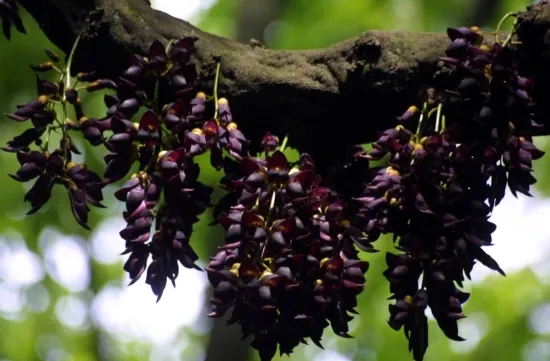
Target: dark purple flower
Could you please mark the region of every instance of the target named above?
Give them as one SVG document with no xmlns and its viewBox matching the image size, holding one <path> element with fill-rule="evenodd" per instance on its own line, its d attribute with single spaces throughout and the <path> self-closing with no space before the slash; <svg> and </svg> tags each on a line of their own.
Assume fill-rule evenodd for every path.
<svg viewBox="0 0 550 361">
<path fill-rule="evenodd" d="M 263 151 L 268 152 L 276 151 L 275 150 L 278 145 L 279 145 L 279 141 L 278 137 L 274 136 L 269 132 L 267 133 L 266 133 L 262 139 L 261 146 Z"/>
<path fill-rule="evenodd" d="M 11 29 L 12 23 L 18 31 L 26 35 L 26 31 L 21 20 L 16 0 L 0 0 L 0 17 L 3 23 L 3 32 L 6 38 L 9 40 L 11 39 Z"/>
</svg>

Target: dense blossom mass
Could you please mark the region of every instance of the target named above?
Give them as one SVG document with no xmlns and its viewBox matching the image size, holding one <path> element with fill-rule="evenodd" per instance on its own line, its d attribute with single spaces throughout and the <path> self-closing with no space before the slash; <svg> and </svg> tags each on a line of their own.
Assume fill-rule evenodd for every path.
<svg viewBox="0 0 550 361">
<path fill-rule="evenodd" d="M 456 68 L 456 89 L 446 90 L 461 106 L 470 110 L 472 117 L 453 124 L 446 124 L 446 117 L 442 113 L 443 105 L 429 107 L 434 99 L 429 99 L 422 109 L 412 106 L 400 117 L 398 126 L 382 132 L 370 151 L 358 155 L 371 160 L 388 159 L 387 165 L 378 169 L 372 181 L 367 184 L 363 194 L 356 199 L 362 204 L 356 223 L 372 242 L 382 234 L 392 233 L 401 254 L 387 253 L 387 269 L 384 273 L 390 284 L 390 290 L 395 301 L 390 307 L 390 326 L 397 330 L 403 327 L 416 360 L 422 359 L 428 345 L 426 307 L 430 308 L 439 326 L 448 338 L 458 341 L 463 340 L 458 334 L 457 320 L 464 317 L 461 305 L 469 298 L 469 294 L 459 291 L 465 276 L 469 278 L 476 261 L 504 275 L 497 262 L 481 248 L 492 244 L 491 235 L 497 227 L 488 220 L 492 210 L 504 196 L 507 184 L 514 196 L 518 192 L 528 195 L 530 187 L 536 181 L 532 174 L 532 160 L 538 159 L 545 154 L 532 144 L 532 135 L 541 127 L 532 120 L 531 81 L 518 74 L 513 51 L 509 48 L 497 43 L 491 47 L 481 44 L 482 36 L 477 28 L 458 28 L 447 30 L 451 42 L 442 60 Z"/>
<path fill-rule="evenodd" d="M 392 234 L 396 250 L 386 254 L 387 269 L 382 273 L 390 284 L 389 326 L 396 330 L 403 329 L 415 360 L 422 360 L 429 344 L 426 311 L 428 306 L 445 336 L 460 342 L 457 321 L 465 317 L 461 306 L 471 295 L 460 290 L 477 262 L 504 275 L 496 261 L 483 250 L 490 245 L 496 225 L 490 222 L 491 211 L 503 198 L 507 186 L 513 195 L 529 193 L 534 182 L 532 162 L 545 154 L 534 146 L 531 138 L 541 127 L 533 121 L 533 81 L 519 73 L 511 38 L 482 46 L 483 34 L 477 27 L 448 28 L 450 43 L 441 61 L 451 68 L 455 85 L 452 89 L 431 89 L 424 104 L 413 105 L 397 118 L 397 125 L 382 132 L 368 150 L 355 146 L 355 160 L 334 176 L 319 175 L 312 157 L 304 152 L 297 161 L 290 161 L 284 152 L 288 139 L 268 132 L 256 145 L 262 150 L 257 154 L 234 119 L 227 98 L 218 98 L 217 80 L 220 74 L 220 59 L 214 59 L 217 69 L 213 95 L 194 91 L 199 76 L 191 61 L 198 38 L 188 37 L 167 43 L 153 42 L 145 55 L 132 54 L 127 69 L 116 79 L 99 78 L 95 73 L 80 73 L 71 78 L 71 63 L 78 40 L 64 65 L 58 55 L 46 48 L 46 62 L 30 65 L 36 73 L 37 97 L 5 115 L 28 128 L 1 148 L 16 155 L 20 167 L 9 175 L 18 182 L 33 182 L 23 199 L 31 204 L 28 214 L 36 213 L 48 202 L 55 186 L 64 186 L 75 221 L 88 230 L 90 206 L 102 208 L 104 187 L 117 183 L 116 199 L 124 203 L 126 227 L 119 231 L 128 256 L 124 268 L 133 284 L 142 274 L 159 301 L 169 280 L 174 286 L 181 267 L 202 270 L 191 242 L 194 224 L 209 205 L 212 189 L 201 183 L 197 156 L 209 151 L 211 167 L 223 172 L 220 186 L 227 192 L 213 209 L 215 221 L 226 233 L 204 269 L 213 288 L 211 318 L 230 313 L 230 324 L 239 324 L 243 337 L 250 337 L 262 360 L 271 360 L 277 352 L 289 355 L 299 344 L 311 341 L 320 347 L 324 331 L 329 325 L 336 335 L 347 338 L 359 294 L 365 289 L 368 252 L 376 252 L 373 243 L 383 235 Z M 93 147 L 105 147 L 103 175 L 72 159 L 79 151 L 73 137 L 80 136 Z M 99 119 L 87 116 L 80 97 L 83 92 L 104 91 L 105 115 Z M 9 38 L 12 25 L 24 33 L 14 0 L 0 0 L 4 34 Z"/>
<path fill-rule="evenodd" d="M 211 316 L 220 316 L 233 306 L 230 322 L 240 324 L 244 336 L 254 335 L 252 346 L 258 349 L 263 360 L 272 359 L 279 343 L 280 353 L 289 353 L 300 343 L 310 339 L 319 346 L 324 328 L 330 324 L 337 335 L 348 338 L 348 324 L 357 304 L 356 296 L 363 291 L 368 263 L 359 259 L 354 243 L 364 241 L 364 235 L 347 220 L 345 203 L 331 190 L 322 185 L 310 155 L 304 154 L 296 164 L 290 164 L 284 154 L 278 150 L 263 159 L 247 157 L 236 163 L 227 166 L 226 172 L 230 177 L 224 185 L 235 204 L 222 212 L 219 221 L 226 231 L 226 244 L 211 260 L 207 268 L 209 278 L 214 287 L 213 306 Z M 277 140 L 267 133 L 262 143 L 267 154 L 275 146 Z"/>
</svg>

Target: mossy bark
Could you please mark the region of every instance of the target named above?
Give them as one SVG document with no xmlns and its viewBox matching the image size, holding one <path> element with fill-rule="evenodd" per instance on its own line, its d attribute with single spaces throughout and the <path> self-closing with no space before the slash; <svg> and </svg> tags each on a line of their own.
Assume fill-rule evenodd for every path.
<svg viewBox="0 0 550 361">
<path fill-rule="evenodd" d="M 450 41 L 445 34 L 421 33 L 402 31 L 368 31 L 356 37 L 322 49 L 301 51 L 274 50 L 240 43 L 203 32 L 186 22 L 152 9 L 147 0 L 18 0 L 39 23 L 47 36 L 62 49 L 68 50 L 77 34 L 83 34 L 83 40 L 75 58 L 75 71 L 97 70 L 104 76 L 115 76 L 126 64 L 127 52 L 145 53 L 150 43 L 156 39 L 166 43 L 170 40 L 191 35 L 198 36 L 196 62 L 200 76 L 200 89 L 210 90 L 214 79 L 214 55 L 222 58 L 222 74 L 219 92 L 230 99 L 235 117 L 249 138 L 257 142 L 265 131 L 270 130 L 279 135 L 290 134 L 292 145 L 311 153 L 324 165 L 334 162 L 349 145 L 371 141 L 379 130 L 392 126 L 396 117 L 412 104 L 420 105 L 429 89 L 435 89 L 439 97 L 455 85 L 449 69 L 439 60 Z M 543 1 L 519 15 L 519 39 L 525 43 L 519 46 L 523 61 L 522 68 L 534 76 L 537 86 L 536 99 L 546 99 L 550 94 L 548 65 L 550 58 L 550 6 L 547 1 Z M 542 101 L 538 111 L 538 121 L 548 126 L 544 133 L 550 133 L 550 102 Z M 486 41 L 495 41 L 488 35 Z"/>
</svg>

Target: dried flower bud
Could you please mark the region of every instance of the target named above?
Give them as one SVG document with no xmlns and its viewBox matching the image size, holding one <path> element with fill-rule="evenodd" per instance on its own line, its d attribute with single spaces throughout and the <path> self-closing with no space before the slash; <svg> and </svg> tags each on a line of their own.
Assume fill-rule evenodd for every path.
<svg viewBox="0 0 550 361">
<path fill-rule="evenodd" d="M 87 91 L 91 92 L 95 91 L 109 88 L 110 89 L 116 89 L 116 85 L 112 80 L 104 79 L 100 79 L 102 80 L 97 80 L 91 83 L 86 86 Z"/>
<path fill-rule="evenodd" d="M 57 54 L 53 51 L 49 49 L 46 48 L 44 49 L 47 55 L 53 63 L 59 63 L 60 59 L 59 55 Z"/>
<path fill-rule="evenodd" d="M 49 61 L 43 63 L 30 65 L 31 69 L 32 69 L 37 72 L 44 72 L 53 69 L 53 62 Z"/>
</svg>

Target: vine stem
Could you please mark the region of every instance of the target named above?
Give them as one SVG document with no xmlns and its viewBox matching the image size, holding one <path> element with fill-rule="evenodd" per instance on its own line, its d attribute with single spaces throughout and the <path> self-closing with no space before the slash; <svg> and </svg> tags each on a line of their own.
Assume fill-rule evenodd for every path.
<svg viewBox="0 0 550 361">
<path fill-rule="evenodd" d="M 441 119 L 442 103 L 439 103 L 438 108 L 437 106 L 437 111 L 435 127 L 435 132 L 439 132 L 440 123 Z"/>
<path fill-rule="evenodd" d="M 65 71 L 66 75 L 66 89 L 70 88 L 71 78 L 70 70 L 72 65 L 73 60 L 76 50 L 81 38 L 79 34 L 76 38 L 72 48 L 69 54 L 69 56 L 67 62 Z M 64 94 L 63 97 L 63 101 L 67 100 L 66 99 L 66 94 Z"/>
<path fill-rule="evenodd" d="M 52 66 L 54 70 L 61 74 L 65 73 L 64 72 L 64 71 L 55 65 Z"/>
<path fill-rule="evenodd" d="M 502 26 L 507 19 L 511 17 L 515 17 L 516 15 L 517 14 L 513 12 L 509 12 L 502 17 L 497 25 L 496 31 L 495 34 L 495 40 L 497 44 L 500 44 L 499 34 Z"/>
<path fill-rule="evenodd" d="M 216 68 L 213 93 L 214 98 L 215 108 L 214 119 L 216 119 L 217 121 L 219 108 L 218 103 L 218 93 L 219 75 L 220 71 L 221 63 L 220 61 L 217 61 Z"/>
<path fill-rule="evenodd" d="M 155 84 L 153 99 L 153 104 L 155 113 L 158 115 L 160 115 L 160 106 L 159 101 L 160 79 L 157 77 Z"/>
<path fill-rule="evenodd" d="M 271 197 L 270 202 L 268 213 L 265 223 L 267 227 L 271 221 L 272 213 L 275 206 L 275 203 L 277 194 L 277 190 L 273 190 Z M 286 135 L 280 147 L 279 151 L 283 152 L 286 147 L 288 143 L 289 136 L 287 135 Z M 260 259 L 263 259 L 264 257 L 268 242 L 269 242 L 269 237 L 268 237 L 262 247 L 261 253 L 260 255 Z"/>
<path fill-rule="evenodd" d="M 427 107 L 427 103 L 424 103 L 420 116 L 416 132 L 416 135 L 417 141 L 420 136 L 424 115 Z"/>
<path fill-rule="evenodd" d="M 286 135 L 280 147 L 280 151 L 283 152 L 287 145 L 289 137 L 290 136 Z"/>
<path fill-rule="evenodd" d="M 63 117 L 64 117 L 61 128 L 62 132 L 63 143 L 64 161 L 65 166 L 67 165 L 70 143 L 68 139 L 68 131 L 66 122 L 67 116 L 66 93 L 65 90 L 62 96 Z M 78 35 L 73 45 L 68 57 L 65 69 L 64 78 L 65 76 L 65 86 L 63 90 L 70 89 L 71 83 L 71 73 L 70 73 L 73 60 L 77 47 L 81 38 L 80 35 Z"/>
<path fill-rule="evenodd" d="M 51 126 L 49 126 L 47 132 L 46 140 L 45 140 L 44 144 L 41 148 L 43 152 L 47 151 L 48 150 L 50 135 L 51 137 L 51 133 L 53 129 L 53 127 Z"/>
<path fill-rule="evenodd" d="M 511 41 L 515 33 L 517 22 L 517 17 L 516 20 L 514 22 L 513 27 L 510 31 L 507 37 L 502 45 L 504 47 L 506 47 Z"/>
<path fill-rule="evenodd" d="M 57 133 L 59 134 L 63 134 L 61 133 L 57 130 L 63 126 L 55 125 L 57 126 L 51 125 L 49 127 L 48 125 L 46 139 L 43 146 L 41 147 L 43 151 L 47 151 L 48 149 L 49 142 L 52 131 Z"/>
<path fill-rule="evenodd" d="M 161 107 L 160 106 L 160 77 L 157 77 L 155 84 L 153 98 L 153 111 L 160 120 Z M 159 144 L 156 145 L 154 149 L 154 153 L 150 160 L 150 161 L 146 169 L 146 173 L 154 169 L 156 165 L 157 158 L 161 148 L 162 139 L 163 135 L 162 123 L 159 127 L 159 132 L 160 140 Z"/>
</svg>

